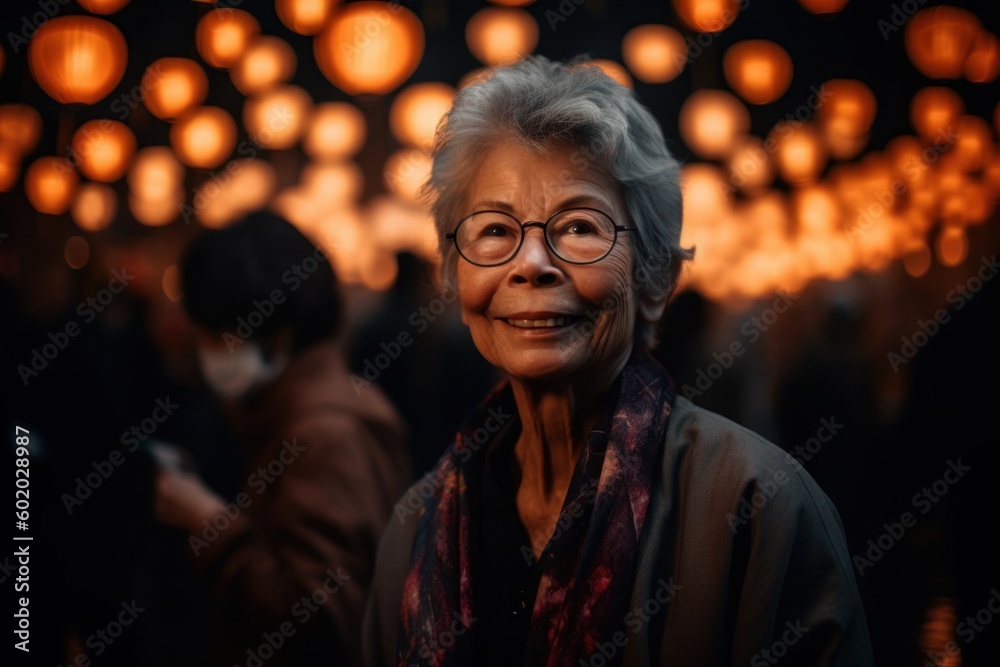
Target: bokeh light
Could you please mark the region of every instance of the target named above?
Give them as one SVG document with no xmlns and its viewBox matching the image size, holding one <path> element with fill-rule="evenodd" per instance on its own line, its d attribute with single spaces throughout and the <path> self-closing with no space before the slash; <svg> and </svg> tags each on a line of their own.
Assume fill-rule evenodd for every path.
<svg viewBox="0 0 1000 667">
<path fill-rule="evenodd" d="M 227 7 L 213 10 L 204 15 L 197 25 L 195 36 L 197 49 L 203 60 L 212 67 L 226 69 L 236 64 L 254 37 L 260 33 L 260 26 L 257 20 L 246 11 Z"/>
<path fill-rule="evenodd" d="M 211 168 L 219 165 L 232 153 L 236 140 L 236 125 L 231 115 L 220 107 L 206 106 L 192 109 L 180 117 L 170 129 L 170 139 L 172 147 L 181 161 L 188 166 L 203 168 Z"/>
<path fill-rule="evenodd" d="M 963 73 L 968 80 L 977 83 L 991 83 L 1000 75 L 1000 40 L 992 33 L 982 30 L 977 36 L 972 49 L 967 57 L 963 66 Z"/>
<path fill-rule="evenodd" d="M 29 105 L 14 103 L 0 105 L 0 142 L 5 143 L 14 148 L 22 156 L 31 153 L 38 144 L 42 130 L 42 118 L 38 111 Z"/>
<path fill-rule="evenodd" d="M 121 178 L 127 170 L 136 148 L 136 138 L 128 127 L 117 121 L 103 119 L 90 121 L 80 126 L 73 135 L 71 142 L 72 155 L 81 173 L 91 180 L 103 182 L 113 182 Z"/>
<path fill-rule="evenodd" d="M 255 143 L 268 149 L 279 150 L 291 148 L 299 142 L 308 125 L 313 105 L 311 97 L 303 88 L 292 85 L 284 85 L 273 89 L 258 99 L 248 99 L 243 107 L 243 123 Z"/>
<path fill-rule="evenodd" d="M 482 63 L 488 66 L 493 66 L 513 63 L 534 52 L 539 39 L 539 27 L 533 16 L 524 10 L 508 8 L 488 7 L 476 12 L 468 21 L 465 32 L 466 42 L 471 53 Z"/>
<path fill-rule="evenodd" d="M 360 151 L 366 138 L 367 122 L 362 112 L 354 105 L 343 102 L 326 102 L 315 106 L 310 123 L 302 142 L 305 153 L 314 160 L 327 161 L 337 160 L 353 156 Z"/>
<path fill-rule="evenodd" d="M 40 86 L 50 97 L 63 104 L 94 104 L 107 96 L 120 82 L 125 71 L 127 62 L 127 49 L 125 40 L 120 30 L 109 21 L 83 15 L 52 18 L 40 26 L 28 46 L 28 63 L 31 74 Z"/>
<path fill-rule="evenodd" d="M 740 6 L 740 0 L 671 0 L 677 15 L 686 26 L 695 31 L 715 33 L 725 29 L 733 23 L 739 14 Z"/>
<path fill-rule="evenodd" d="M 188 110 L 204 103 L 208 90 L 208 80 L 202 67 L 194 61 L 186 58 L 165 57 L 154 61 L 146 70 L 142 78 L 141 87 L 144 94 L 143 102 L 153 115 L 163 120 L 173 120 Z"/>
<path fill-rule="evenodd" d="M 753 104 L 767 104 L 780 98 L 788 88 L 792 77 L 792 61 L 786 50 L 775 42 L 764 40 L 746 40 L 735 44 L 728 48 L 723 59 L 723 69 L 727 83 L 746 101 Z"/>
<path fill-rule="evenodd" d="M 707 159 L 721 159 L 727 157 L 737 144 L 750 129 L 750 116 L 745 106 L 733 94 L 720 90 L 705 89 L 692 93 L 682 105 L 679 116 L 680 132 L 687 146 L 700 156 Z"/>
<path fill-rule="evenodd" d="M 419 200 L 419 191 L 431 174 L 432 160 L 429 154 L 419 149 L 403 148 L 390 155 L 385 164 L 384 173 L 385 182 L 389 192 L 409 201 L 415 202 Z"/>
<path fill-rule="evenodd" d="M 0 140 L 0 192 L 6 192 L 16 183 L 20 174 L 21 166 L 21 154 L 19 149 L 11 143 Z"/>
<path fill-rule="evenodd" d="M 248 96 L 260 95 L 276 85 L 290 80 L 296 69 L 297 60 L 294 50 L 285 40 L 271 36 L 261 36 L 253 39 L 243 54 L 229 72 L 234 85 L 239 91 Z"/>
<path fill-rule="evenodd" d="M 847 159 L 855 157 L 864 149 L 868 142 L 868 134 L 876 116 L 877 106 L 875 95 L 867 85 L 860 81 L 845 79 L 834 79 L 823 84 L 822 89 L 827 96 L 826 102 L 816 110 L 817 123 L 822 133 L 831 157 L 835 159 Z"/>
<path fill-rule="evenodd" d="M 295 33 L 308 36 L 314 35 L 320 31 L 327 21 L 339 0 L 275 0 L 275 8 L 278 16 L 282 23 Z"/>
<path fill-rule="evenodd" d="M 777 147 L 775 158 L 777 172 L 784 181 L 792 185 L 800 185 L 816 181 L 825 167 L 828 159 L 828 154 L 820 133 L 812 123 L 793 124 L 785 122 L 772 130 L 768 138 L 775 140 Z"/>
<path fill-rule="evenodd" d="M 953 125 L 956 119 L 965 112 L 965 105 L 960 96 L 954 91 L 948 88 L 936 86 L 923 88 L 915 94 L 910 103 L 910 116 L 911 124 L 921 138 L 928 142 L 945 136 L 949 133 L 948 128 Z"/>
<path fill-rule="evenodd" d="M 666 25 L 648 24 L 634 27 L 625 35 L 622 45 L 622 54 L 624 62 L 633 76 L 646 83 L 666 83 L 676 78 L 687 64 L 687 46 L 682 35 L 676 30 Z"/>
<path fill-rule="evenodd" d="M 91 252 L 89 243 L 81 236 L 73 236 L 68 239 L 64 247 L 64 257 L 67 265 L 74 269 L 80 269 L 87 265 L 90 259 Z"/>
<path fill-rule="evenodd" d="M 848 0 L 798 0 L 799 4 L 808 11 L 814 14 L 833 14 L 841 11 L 847 4 Z"/>
<path fill-rule="evenodd" d="M 943 5 L 920 10 L 907 21 L 904 30 L 904 40 L 906 52 L 914 66 L 927 77 L 934 79 L 947 78 L 956 79 L 961 78 L 964 64 L 981 29 L 979 20 L 969 11 L 955 7 Z"/>
<path fill-rule="evenodd" d="M 454 88 L 444 83 L 427 82 L 412 85 L 401 91 L 394 100 L 390 110 L 389 123 L 392 133 L 401 143 L 413 145 L 428 150 L 433 144 L 436 129 L 440 120 L 451 107 L 456 92 Z"/>
<path fill-rule="evenodd" d="M 77 0 L 77 2 L 82 8 L 91 13 L 107 15 L 118 11 L 130 2 L 130 0 Z"/>
<path fill-rule="evenodd" d="M 113 220 L 117 213 L 117 197 L 114 191 L 110 186 L 99 183 L 84 183 L 78 189 L 70 210 L 71 219 L 83 230 L 94 232 L 107 228 Z"/>
<path fill-rule="evenodd" d="M 54 215 L 60 215 L 66 211 L 71 202 L 79 180 L 78 174 L 66 159 L 54 157 L 41 157 L 28 167 L 25 176 L 25 192 L 30 203 L 39 212 Z"/>
</svg>

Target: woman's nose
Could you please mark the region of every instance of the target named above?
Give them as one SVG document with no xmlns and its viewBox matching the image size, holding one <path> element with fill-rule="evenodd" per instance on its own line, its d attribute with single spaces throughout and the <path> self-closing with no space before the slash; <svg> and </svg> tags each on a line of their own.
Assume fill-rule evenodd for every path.
<svg viewBox="0 0 1000 667">
<path fill-rule="evenodd" d="M 512 282 L 520 284 L 529 283 L 539 285 L 559 284 L 565 277 L 557 264 L 557 259 L 548 246 L 545 239 L 544 229 L 540 227 L 529 227 L 524 230 L 524 237 L 520 248 L 514 260 L 510 278 Z"/>
</svg>

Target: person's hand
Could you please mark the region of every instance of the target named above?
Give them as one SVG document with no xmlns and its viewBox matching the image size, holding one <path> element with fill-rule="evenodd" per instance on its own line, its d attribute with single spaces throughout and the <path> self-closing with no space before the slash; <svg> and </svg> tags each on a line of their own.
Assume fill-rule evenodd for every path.
<svg viewBox="0 0 1000 667">
<path fill-rule="evenodd" d="M 203 529 L 205 520 L 209 521 L 224 509 L 224 501 L 208 488 L 195 474 L 161 467 L 157 470 L 154 504 L 154 512 L 157 519 L 163 523 L 197 533 Z"/>
</svg>

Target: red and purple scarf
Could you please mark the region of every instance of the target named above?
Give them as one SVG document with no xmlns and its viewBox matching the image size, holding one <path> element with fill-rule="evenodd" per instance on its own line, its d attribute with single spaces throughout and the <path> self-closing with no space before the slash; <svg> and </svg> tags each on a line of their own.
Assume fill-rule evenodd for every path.
<svg viewBox="0 0 1000 667">
<path fill-rule="evenodd" d="M 547 564 L 543 569 L 531 617 L 526 650 L 526 665 L 551 667 L 587 662 L 600 644 L 622 629 L 634 580 L 639 541 L 676 391 L 668 374 L 646 351 L 636 348 L 612 389 L 618 392 L 600 423 L 607 428 L 606 438 L 591 436 L 580 462 L 590 464 L 598 490 L 572 484 L 563 505 L 592 502 L 591 511 L 578 520 L 586 524 L 549 542 L 541 559 Z M 476 570 L 475 552 L 484 462 L 491 438 L 484 435 L 498 431 L 498 416 L 517 415 L 512 392 L 506 381 L 493 391 L 464 424 L 453 445 L 426 478 L 434 490 L 424 502 L 411 553 L 410 569 L 404 585 L 398 646 L 402 666 L 423 665 L 445 666 L 477 664 L 474 648 L 473 577 L 489 575 Z M 470 629 L 457 636 L 452 631 L 457 620 Z M 602 664 L 620 663 L 621 651 L 614 660 Z"/>
</svg>

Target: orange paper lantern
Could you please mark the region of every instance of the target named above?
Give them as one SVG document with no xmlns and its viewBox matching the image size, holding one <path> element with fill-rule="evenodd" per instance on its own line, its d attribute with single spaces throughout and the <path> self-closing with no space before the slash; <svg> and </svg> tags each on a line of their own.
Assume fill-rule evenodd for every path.
<svg viewBox="0 0 1000 667">
<path fill-rule="evenodd" d="M 524 10 L 508 8 L 488 7 L 477 11 L 468 21 L 465 32 L 466 42 L 471 53 L 481 62 L 489 66 L 508 64 L 518 61 L 535 50 L 539 37 L 539 27 L 533 16 Z"/>
<path fill-rule="evenodd" d="M 106 15 L 111 14 L 116 12 L 128 4 L 129 0 L 77 0 L 78 4 L 87 11 L 93 13 Z"/>
<path fill-rule="evenodd" d="M 444 83 L 428 82 L 411 85 L 399 93 L 391 106 L 389 119 L 390 127 L 394 135 L 400 142 L 426 149 L 430 148 L 433 144 L 438 123 L 451 107 L 455 94 L 455 89 Z"/>
<path fill-rule="evenodd" d="M 18 151 L 21 156 L 28 154 L 35 149 L 41 136 L 42 126 L 41 116 L 37 110 L 30 106 L 23 104 L 6 104 L 0 106 L 0 142 L 5 143 Z"/>
<path fill-rule="evenodd" d="M 33 207 L 40 212 L 52 215 L 60 215 L 66 211 L 71 202 L 79 180 L 78 174 L 65 159 L 54 157 L 41 157 L 28 168 L 25 177 L 25 190 L 27 198 Z"/>
<path fill-rule="evenodd" d="M 359 152 L 364 144 L 367 124 L 364 116 L 358 108 L 350 104 L 342 102 L 328 102 L 316 106 L 312 115 L 311 122 L 303 141 L 303 148 L 307 155 L 316 160 L 331 161 L 349 157 Z"/>
<path fill-rule="evenodd" d="M 956 79 L 961 77 L 964 64 L 981 29 L 979 20 L 970 11 L 950 6 L 938 6 L 920 10 L 907 22 L 904 33 L 905 48 L 910 60 L 920 72 L 931 78 L 949 78 Z"/>
<path fill-rule="evenodd" d="M 320 31 L 332 12 L 338 0 L 276 0 L 275 8 L 279 18 L 290 30 L 302 35 L 314 35 Z"/>
<path fill-rule="evenodd" d="M 55 100 L 63 104 L 94 104 L 108 95 L 120 82 L 126 68 L 127 58 L 126 42 L 117 27 L 105 20 L 82 15 L 52 18 L 40 27 L 28 47 L 29 70 L 42 89 Z"/>
<path fill-rule="evenodd" d="M 223 162 L 231 153 L 235 145 L 237 131 L 235 122 L 228 112 L 218 107 L 206 106 L 192 109 L 179 118 L 170 130 L 170 139 L 172 147 L 182 162 L 190 166 L 202 168 L 212 168 Z"/>
<path fill-rule="evenodd" d="M 199 53 L 206 63 L 221 70 L 232 67 L 244 53 L 252 38 L 259 34 L 260 26 L 256 19 L 250 14 L 244 11 L 227 7 L 209 11 L 198 23 L 196 29 L 196 45 Z"/>
<path fill-rule="evenodd" d="M 673 6 L 678 16 L 690 29 L 701 32 L 718 32 L 730 26 L 735 20 L 738 15 L 740 7 L 740 0 L 673 0 Z"/>
<path fill-rule="evenodd" d="M 678 31 L 664 25 L 649 24 L 635 27 L 625 35 L 622 45 L 622 54 L 624 62 L 633 75 L 640 80 L 647 83 L 665 83 L 677 77 L 687 64 L 687 47 L 683 38 Z"/>
<path fill-rule="evenodd" d="M 203 103 L 208 92 L 208 80 L 202 67 L 192 60 L 184 58 L 165 57 L 154 61 L 146 70 L 142 78 L 141 85 L 145 95 L 143 102 L 153 115 L 163 120 L 173 120 L 188 110 Z"/>
<path fill-rule="evenodd" d="M 248 99 L 244 105 L 243 122 L 249 134 L 257 144 L 266 148 L 278 150 L 288 149 L 297 144 L 308 126 L 313 104 L 311 98 L 305 90 L 298 86 L 286 85 L 274 89 L 258 99 Z"/>
<path fill-rule="evenodd" d="M 746 101 L 753 104 L 766 104 L 774 101 L 781 97 L 787 89 L 791 81 L 793 66 L 787 51 L 774 42 L 763 40 L 747 40 L 735 44 L 726 51 L 723 60 L 723 66 L 725 77 L 729 85 Z"/>
<path fill-rule="evenodd" d="M 120 122 L 103 119 L 90 121 L 80 126 L 74 134 L 71 141 L 72 152 L 81 173 L 91 180 L 102 182 L 114 182 L 123 176 L 136 149 L 136 140 L 130 129 Z"/>
<path fill-rule="evenodd" d="M 297 62 L 295 52 L 287 42 L 279 38 L 271 36 L 255 37 L 240 59 L 230 71 L 231 79 L 238 90 L 248 96 L 260 95 L 277 84 L 287 82 L 294 74 Z"/>
<path fill-rule="evenodd" d="M 697 91 L 690 95 L 680 108 L 679 121 L 681 134 L 686 144 L 701 157 L 709 159 L 721 159 L 727 157 L 749 130 L 750 124 L 750 116 L 745 106 L 733 95 L 725 91 L 705 89 Z"/>
</svg>

